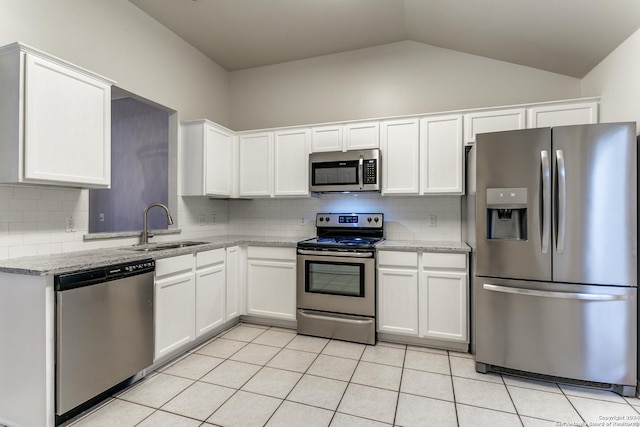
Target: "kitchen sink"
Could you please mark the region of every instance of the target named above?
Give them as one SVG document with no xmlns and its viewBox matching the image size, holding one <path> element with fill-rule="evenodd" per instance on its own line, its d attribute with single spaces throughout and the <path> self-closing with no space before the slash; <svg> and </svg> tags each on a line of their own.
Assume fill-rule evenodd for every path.
<svg viewBox="0 0 640 427">
<path fill-rule="evenodd" d="M 211 242 L 184 241 L 179 242 L 156 243 L 140 245 L 135 245 L 131 247 L 121 248 L 123 249 L 144 252 L 151 252 L 165 250 L 176 249 L 194 246 L 207 244 Z"/>
</svg>

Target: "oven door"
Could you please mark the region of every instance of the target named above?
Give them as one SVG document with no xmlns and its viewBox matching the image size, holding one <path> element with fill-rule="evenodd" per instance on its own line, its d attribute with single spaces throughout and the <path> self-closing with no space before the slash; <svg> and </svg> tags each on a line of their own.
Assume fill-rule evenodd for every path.
<svg viewBox="0 0 640 427">
<path fill-rule="evenodd" d="M 339 252 L 304 250 L 299 248 L 297 259 L 297 304 L 299 308 L 328 312 L 375 317 L 375 261 L 374 252 L 367 251 L 359 252 Z"/>
</svg>

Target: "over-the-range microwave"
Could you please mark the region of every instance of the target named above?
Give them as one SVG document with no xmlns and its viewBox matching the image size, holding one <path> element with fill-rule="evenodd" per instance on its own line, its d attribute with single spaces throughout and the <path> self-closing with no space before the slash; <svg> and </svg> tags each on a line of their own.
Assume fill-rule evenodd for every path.
<svg viewBox="0 0 640 427">
<path fill-rule="evenodd" d="M 366 150 L 339 152 L 322 152 L 310 154 L 310 192 L 343 192 L 380 191 L 380 149 Z"/>
</svg>

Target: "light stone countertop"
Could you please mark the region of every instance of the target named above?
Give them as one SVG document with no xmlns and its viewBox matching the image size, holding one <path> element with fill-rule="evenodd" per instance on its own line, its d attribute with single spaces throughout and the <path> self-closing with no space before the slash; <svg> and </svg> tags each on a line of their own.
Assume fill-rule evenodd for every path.
<svg viewBox="0 0 640 427">
<path fill-rule="evenodd" d="M 440 241 L 418 240 L 386 240 L 376 245 L 377 250 L 417 251 L 439 252 L 456 253 L 467 253 L 471 252 L 471 247 L 463 241 Z"/>
<path fill-rule="evenodd" d="M 297 242 L 304 239 L 299 237 L 247 236 L 220 236 L 205 238 L 192 239 L 188 241 L 207 242 L 200 245 L 146 252 L 133 250 L 134 246 L 126 246 L 44 255 L 23 257 L 4 260 L 0 260 L 0 272 L 30 275 L 51 275 L 102 267 L 110 265 L 148 259 L 158 259 L 239 245 L 296 247 Z M 173 242 L 150 243 L 149 246 L 168 244 Z"/>
<path fill-rule="evenodd" d="M 148 259 L 158 259 L 222 248 L 238 245 L 275 246 L 295 248 L 298 241 L 305 239 L 304 237 L 248 236 L 220 236 L 204 238 L 191 239 L 205 244 L 146 252 L 133 250 L 134 246 L 125 246 L 46 255 L 22 257 L 4 260 L 0 260 L 0 272 L 30 275 L 51 275 L 102 267 L 110 265 Z M 466 243 L 457 241 L 417 241 L 385 240 L 376 246 L 377 250 L 422 251 L 459 253 L 466 253 L 472 250 Z M 150 243 L 149 246 L 168 244 L 172 242 Z"/>
</svg>

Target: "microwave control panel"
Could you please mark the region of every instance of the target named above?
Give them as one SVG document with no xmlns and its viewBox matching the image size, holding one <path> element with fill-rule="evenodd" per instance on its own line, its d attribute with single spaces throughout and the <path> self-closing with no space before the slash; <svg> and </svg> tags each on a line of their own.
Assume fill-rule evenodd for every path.
<svg viewBox="0 0 640 427">
<path fill-rule="evenodd" d="M 364 184 L 377 184 L 377 159 L 369 159 L 364 161 Z"/>
</svg>

